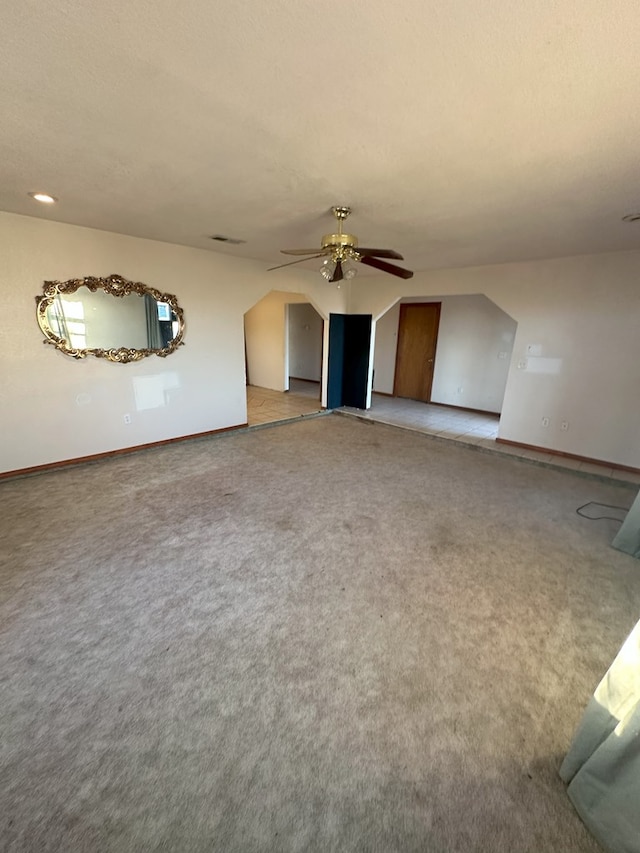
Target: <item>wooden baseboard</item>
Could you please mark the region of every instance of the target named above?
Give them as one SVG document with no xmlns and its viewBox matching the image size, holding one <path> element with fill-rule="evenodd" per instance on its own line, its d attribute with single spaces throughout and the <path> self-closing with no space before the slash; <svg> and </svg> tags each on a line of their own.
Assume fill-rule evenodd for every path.
<svg viewBox="0 0 640 853">
<path fill-rule="evenodd" d="M 615 470 L 627 472 L 635 474 L 640 474 L 640 468 L 632 467 L 566 452 L 510 440 L 499 437 L 495 439 L 496 443 L 512 446 L 547 454 L 597 465 Z"/>
<path fill-rule="evenodd" d="M 429 405 L 449 408 L 457 410 L 489 415 L 499 417 L 501 413 L 492 411 L 466 407 L 430 401 L 424 405 Z M 384 396 L 401 400 L 406 398 L 398 397 L 392 393 L 378 391 L 374 390 L 372 393 L 382 396 Z"/>
<path fill-rule="evenodd" d="M 141 451 L 174 443 L 209 437 L 230 431 L 246 428 L 249 424 L 243 423 L 233 426 L 152 442 L 140 445 L 117 449 L 87 456 L 74 458 L 6 472 L 0 472 L 0 480 L 16 477 L 22 477 L 46 472 L 60 468 L 94 462 L 109 458 Z"/>
<path fill-rule="evenodd" d="M 430 405 L 448 408 L 463 411 L 500 417 L 502 413 L 488 410 L 482 410 L 480 409 L 467 407 L 430 401 L 429 404 Z"/>
</svg>

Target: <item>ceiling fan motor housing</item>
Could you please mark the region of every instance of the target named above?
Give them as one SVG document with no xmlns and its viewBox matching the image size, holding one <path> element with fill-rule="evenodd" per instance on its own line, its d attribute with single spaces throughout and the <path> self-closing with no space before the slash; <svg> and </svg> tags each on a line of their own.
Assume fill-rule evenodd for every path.
<svg viewBox="0 0 640 853">
<path fill-rule="evenodd" d="M 338 247 L 344 247 L 357 248 L 358 244 L 358 240 L 354 235 L 338 233 L 339 234 L 332 234 L 324 235 L 322 239 L 322 248 L 324 249 Z"/>
<path fill-rule="evenodd" d="M 322 251 L 331 250 L 331 256 L 334 261 L 350 258 L 356 259 L 356 254 L 355 250 L 358 245 L 358 241 L 355 235 L 347 234 L 342 233 L 342 223 L 351 214 L 351 208 L 344 206 L 333 206 L 332 212 L 339 224 L 339 231 L 335 234 L 324 235 L 322 239 Z"/>
</svg>

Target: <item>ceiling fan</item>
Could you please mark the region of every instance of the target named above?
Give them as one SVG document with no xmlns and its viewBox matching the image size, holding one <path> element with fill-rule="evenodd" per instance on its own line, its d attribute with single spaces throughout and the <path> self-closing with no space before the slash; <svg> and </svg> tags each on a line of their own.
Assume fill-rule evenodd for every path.
<svg viewBox="0 0 640 853">
<path fill-rule="evenodd" d="M 394 250 L 359 247 L 357 237 L 342 232 L 343 221 L 351 214 L 351 208 L 342 206 L 335 206 L 330 209 L 338 222 L 338 233 L 323 235 L 321 249 L 297 249 L 281 250 L 283 254 L 305 256 L 298 260 L 272 267 L 269 271 L 299 263 L 316 258 L 324 258 L 320 272 L 330 283 L 353 278 L 357 271 L 353 262 L 359 262 L 384 272 L 406 279 L 413 277 L 413 272 L 381 259 L 403 260 L 403 256 Z"/>
</svg>

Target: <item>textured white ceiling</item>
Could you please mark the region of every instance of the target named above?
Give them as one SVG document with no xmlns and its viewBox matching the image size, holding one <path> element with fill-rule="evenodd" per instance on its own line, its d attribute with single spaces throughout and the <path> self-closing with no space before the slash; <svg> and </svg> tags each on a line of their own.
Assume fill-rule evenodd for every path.
<svg viewBox="0 0 640 853">
<path fill-rule="evenodd" d="M 640 8 L 637 0 L 541 0 L 530 4 L 503 0 L 323 0 L 215 0 L 112 0 L 104 4 L 70 0 L 11 0 L 4 4 L 0 34 L 0 209 L 265 260 L 265 266 L 288 260 L 277 249 L 319 245 L 321 235 L 333 229 L 330 205 L 350 204 L 355 212 L 347 224 L 364 244 L 398 249 L 413 269 L 489 263 L 640 247 L 640 226 L 620 222 L 623 215 L 640 209 Z M 59 205 L 46 209 L 26 196 L 35 189 L 60 197 Z M 245 246 L 224 246 L 207 238 L 216 232 L 247 240 Z"/>
</svg>

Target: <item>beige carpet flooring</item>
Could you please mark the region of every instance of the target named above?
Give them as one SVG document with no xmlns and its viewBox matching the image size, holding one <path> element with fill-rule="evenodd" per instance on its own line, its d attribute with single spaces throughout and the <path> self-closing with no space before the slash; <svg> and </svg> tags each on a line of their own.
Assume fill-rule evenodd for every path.
<svg viewBox="0 0 640 853">
<path fill-rule="evenodd" d="M 630 507 L 633 489 L 476 451 L 384 425 L 330 415 L 266 429 L 232 433 L 0 484 L 1 562 L 0 848 L 5 851 L 361 851 L 480 851 L 594 853 L 599 849 L 573 810 L 557 771 L 587 699 L 639 616 L 640 563 L 610 547 L 617 524 L 580 518 L 574 509 L 590 500 Z"/>
</svg>

